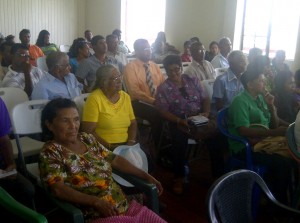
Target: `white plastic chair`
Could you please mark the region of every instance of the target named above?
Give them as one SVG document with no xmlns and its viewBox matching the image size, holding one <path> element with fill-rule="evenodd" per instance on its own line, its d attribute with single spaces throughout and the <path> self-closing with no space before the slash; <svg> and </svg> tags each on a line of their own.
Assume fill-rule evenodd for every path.
<svg viewBox="0 0 300 223">
<path fill-rule="evenodd" d="M 206 80 L 201 81 L 201 82 L 205 89 L 211 101 L 213 92 L 213 87 L 215 79 L 208 79 Z"/>
<path fill-rule="evenodd" d="M 73 100 L 75 103 L 78 109 L 80 120 L 81 120 L 83 112 L 83 107 L 87 98 L 90 93 L 85 93 L 83 94 L 82 94 L 74 98 L 73 99 Z"/>
<path fill-rule="evenodd" d="M 183 68 L 182 72 L 184 73 L 187 69 L 191 63 L 192 62 L 182 62 L 182 68 Z"/>
<path fill-rule="evenodd" d="M 48 68 L 46 62 L 46 57 L 38 57 L 37 60 L 37 67 L 43 71 L 48 72 Z"/>
<path fill-rule="evenodd" d="M 10 115 L 13 108 L 16 105 L 29 100 L 28 96 L 25 91 L 19 88 L 11 87 L 3 87 L 5 88 L 0 88 L 0 96 L 4 102 Z M 12 118 L 11 116 L 9 117 Z"/>
<path fill-rule="evenodd" d="M 215 68 L 216 77 L 223 74 L 227 71 L 228 68 Z"/>
<path fill-rule="evenodd" d="M 69 52 L 70 46 L 71 45 L 67 45 L 63 44 L 64 45 L 60 45 L 59 48 L 61 52 L 65 52 L 65 53 Z"/>
<path fill-rule="evenodd" d="M 21 137 L 23 135 L 37 134 L 42 132 L 41 127 L 41 111 L 44 106 L 48 103 L 48 100 L 31 100 L 33 101 L 28 101 L 21 103 L 17 105 L 12 109 L 11 118 L 15 139 L 11 140 L 13 147 L 13 152 L 15 159 L 17 156 L 20 164 L 20 167 L 24 173 L 27 173 L 25 162 L 25 158 L 30 156 L 39 154 L 44 144 L 44 142 L 37 140 L 31 138 L 27 136 Z"/>
</svg>

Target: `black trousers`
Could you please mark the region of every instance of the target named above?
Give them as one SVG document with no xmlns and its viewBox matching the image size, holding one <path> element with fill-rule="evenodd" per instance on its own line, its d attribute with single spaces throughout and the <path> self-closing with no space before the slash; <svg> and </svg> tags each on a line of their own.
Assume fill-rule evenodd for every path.
<svg viewBox="0 0 300 223">
<path fill-rule="evenodd" d="M 136 100 L 137 101 L 132 101 L 132 106 L 136 117 L 147 120 L 150 123 L 152 131 L 153 138 L 156 148 L 158 148 L 160 138 L 162 129 L 162 119 L 157 109 L 153 106 L 140 102 Z"/>
</svg>

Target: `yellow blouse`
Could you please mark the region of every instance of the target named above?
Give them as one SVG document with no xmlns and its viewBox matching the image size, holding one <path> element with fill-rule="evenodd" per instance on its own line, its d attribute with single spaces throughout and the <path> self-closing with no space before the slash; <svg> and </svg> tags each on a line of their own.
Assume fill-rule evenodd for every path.
<svg viewBox="0 0 300 223">
<path fill-rule="evenodd" d="M 128 129 L 131 123 L 131 121 L 135 119 L 131 103 L 131 100 L 129 95 L 123 91 L 119 91 L 120 99 L 115 103 L 110 102 L 101 90 L 97 89 L 92 92 L 88 97 L 83 109 L 83 114 L 82 121 L 91 122 L 97 122 L 96 131 L 97 136 L 98 135 L 109 143 L 122 143 L 127 141 L 128 137 Z"/>
</svg>

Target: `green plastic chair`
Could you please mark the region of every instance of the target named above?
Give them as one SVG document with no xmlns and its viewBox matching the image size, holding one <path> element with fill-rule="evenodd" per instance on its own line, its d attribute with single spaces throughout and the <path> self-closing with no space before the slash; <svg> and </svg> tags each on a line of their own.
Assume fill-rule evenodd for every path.
<svg viewBox="0 0 300 223">
<path fill-rule="evenodd" d="M 6 210 L 7 211 L 20 218 L 21 220 L 25 220 L 26 222 L 35 223 L 46 223 L 48 222 L 44 215 L 41 214 L 25 206 L 16 200 L 5 190 L 1 187 L 0 188 L 0 206 Z"/>
</svg>

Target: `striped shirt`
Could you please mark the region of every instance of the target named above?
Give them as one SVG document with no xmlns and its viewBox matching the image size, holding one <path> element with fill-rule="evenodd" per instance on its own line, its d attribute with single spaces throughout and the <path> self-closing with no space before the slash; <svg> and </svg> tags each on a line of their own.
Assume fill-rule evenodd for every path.
<svg viewBox="0 0 300 223">
<path fill-rule="evenodd" d="M 2 82 L 2 87 L 13 87 L 20 88 L 24 90 L 25 86 L 25 77 L 23 72 L 17 72 L 11 69 L 11 64 L 8 68 L 8 71 L 5 76 Z M 32 65 L 32 69 L 30 73 L 31 78 L 33 86 L 34 87 L 44 75 L 44 72 L 38 68 L 33 66 Z"/>
</svg>

